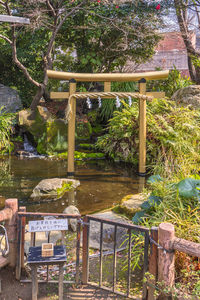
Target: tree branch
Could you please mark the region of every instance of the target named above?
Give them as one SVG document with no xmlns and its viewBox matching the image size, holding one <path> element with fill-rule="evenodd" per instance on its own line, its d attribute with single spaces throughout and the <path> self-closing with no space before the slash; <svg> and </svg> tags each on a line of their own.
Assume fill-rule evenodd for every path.
<svg viewBox="0 0 200 300">
<path fill-rule="evenodd" d="M 12 41 L 7 37 L 1 34 L 0 33 L 0 38 L 4 39 L 6 41 L 10 44 L 12 45 Z"/>
<path fill-rule="evenodd" d="M 51 11 L 54 18 L 56 17 L 56 13 L 54 9 L 49 0 L 46 1 L 47 5 L 47 6 L 50 10 Z"/>
</svg>

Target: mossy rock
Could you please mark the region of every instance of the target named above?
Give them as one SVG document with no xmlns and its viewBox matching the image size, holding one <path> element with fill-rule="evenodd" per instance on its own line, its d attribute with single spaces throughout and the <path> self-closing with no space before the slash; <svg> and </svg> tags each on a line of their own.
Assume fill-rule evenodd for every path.
<svg viewBox="0 0 200 300">
<path fill-rule="evenodd" d="M 57 119 L 55 120 L 46 122 L 46 132 L 44 132 L 42 136 L 38 140 L 37 151 L 41 154 L 50 154 L 59 153 L 67 151 L 68 145 L 67 141 L 68 139 L 68 125 L 61 119 Z"/>
<path fill-rule="evenodd" d="M 35 111 L 33 111 L 29 109 L 23 110 L 19 112 L 18 117 L 19 121 L 18 121 L 20 126 L 24 128 L 26 130 L 33 135 L 33 136 L 36 143 L 38 139 L 41 138 L 46 131 L 46 125 L 47 121 L 53 120 L 53 117 L 46 108 L 38 105 Z"/>
<path fill-rule="evenodd" d="M 92 132 L 92 128 L 90 122 L 86 122 L 78 121 L 76 123 L 76 139 L 79 140 L 89 140 L 91 136 Z"/>
<path fill-rule="evenodd" d="M 38 105 L 36 111 L 34 112 L 29 109 L 25 110 L 19 112 L 19 125 L 21 126 L 33 136 L 34 140 L 37 145 L 37 149 L 38 153 L 43 154 L 50 154 L 63 152 L 67 151 L 68 129 L 68 124 L 64 120 L 60 119 L 55 119 L 51 114 L 46 108 Z"/>
<path fill-rule="evenodd" d="M 121 203 L 113 208 L 113 211 L 120 214 L 127 216 L 130 220 L 135 214 L 135 213 L 141 210 L 140 206 L 144 201 L 145 200 L 143 195 L 141 194 L 137 194 L 133 195 L 128 195 L 124 197 L 121 201 Z"/>
</svg>

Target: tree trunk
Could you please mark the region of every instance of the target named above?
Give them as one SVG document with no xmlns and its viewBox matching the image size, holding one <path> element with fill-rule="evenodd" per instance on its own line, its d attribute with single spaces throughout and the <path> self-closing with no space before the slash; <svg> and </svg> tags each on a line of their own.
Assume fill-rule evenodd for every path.
<svg viewBox="0 0 200 300">
<path fill-rule="evenodd" d="M 40 86 L 37 91 L 36 95 L 35 95 L 33 100 L 30 106 L 30 109 L 34 111 L 38 105 L 40 100 L 42 97 L 44 93 L 45 89 L 44 85 L 40 85 Z"/>
</svg>

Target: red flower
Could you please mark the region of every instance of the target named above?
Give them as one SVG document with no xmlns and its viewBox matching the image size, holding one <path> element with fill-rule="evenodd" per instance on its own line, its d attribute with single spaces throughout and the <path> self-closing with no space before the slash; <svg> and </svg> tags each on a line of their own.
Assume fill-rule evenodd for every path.
<svg viewBox="0 0 200 300">
<path fill-rule="evenodd" d="M 156 7 L 156 10 L 160 10 L 161 6 L 159 3 Z"/>
<path fill-rule="evenodd" d="M 117 6 L 116 4 L 116 8 L 119 8 L 118 4 Z"/>
<path fill-rule="evenodd" d="M 101 0 L 98 0 L 97 3 L 100 4 L 101 2 Z"/>
</svg>

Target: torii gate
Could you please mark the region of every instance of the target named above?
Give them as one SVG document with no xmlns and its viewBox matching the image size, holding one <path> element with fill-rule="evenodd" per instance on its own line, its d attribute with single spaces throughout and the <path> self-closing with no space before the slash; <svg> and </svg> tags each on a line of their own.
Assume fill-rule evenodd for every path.
<svg viewBox="0 0 200 300">
<path fill-rule="evenodd" d="M 51 99 L 69 99 L 68 104 L 68 165 L 67 174 L 70 178 L 74 176 L 74 162 L 75 140 L 75 130 L 76 108 L 76 99 L 83 99 L 88 97 L 95 98 L 99 97 L 109 99 L 117 96 L 120 97 L 126 97 L 130 96 L 139 99 L 139 176 L 146 176 L 146 100 L 150 100 L 153 98 L 160 98 L 165 96 L 165 92 L 146 92 L 146 80 L 153 80 L 166 79 L 169 74 L 169 70 L 161 71 L 138 73 L 99 73 L 94 74 L 61 72 L 57 71 L 47 70 L 47 77 L 62 80 L 69 80 L 69 92 L 51 92 Z M 139 93 L 111 92 L 111 81 L 126 82 L 138 81 L 139 85 Z M 89 92 L 76 93 L 76 81 L 89 82 L 104 82 L 104 92 L 98 93 L 87 93 Z"/>
</svg>

